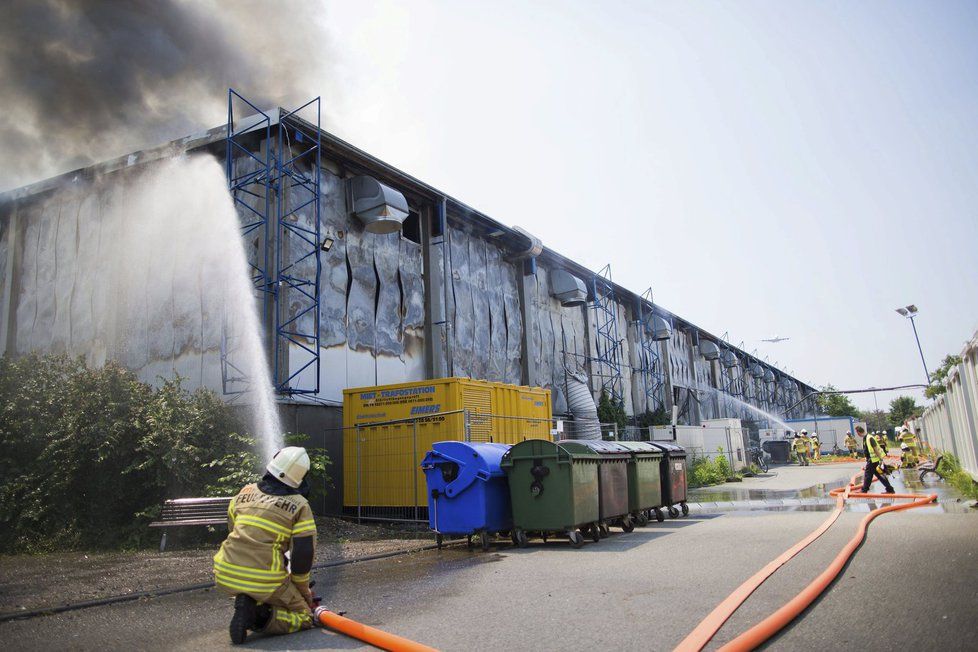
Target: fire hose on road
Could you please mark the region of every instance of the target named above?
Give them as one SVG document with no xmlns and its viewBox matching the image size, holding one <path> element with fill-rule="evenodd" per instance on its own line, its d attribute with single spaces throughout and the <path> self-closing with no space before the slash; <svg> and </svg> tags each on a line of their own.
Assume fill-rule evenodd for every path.
<svg viewBox="0 0 978 652">
<path fill-rule="evenodd" d="M 399 636 L 362 624 L 330 611 L 323 607 L 318 607 L 314 613 L 315 620 L 322 626 L 329 629 L 363 641 L 381 649 L 391 652 L 438 652 L 435 649 Z"/>
<path fill-rule="evenodd" d="M 827 519 L 816 529 L 742 584 L 713 610 L 676 648 L 677 652 L 701 651 L 730 617 L 762 583 L 781 567 L 827 531 L 843 512 L 847 500 L 865 498 L 909 499 L 909 502 L 877 507 L 862 519 L 854 535 L 822 573 L 792 599 L 765 619 L 739 635 L 720 649 L 725 651 L 737 652 L 754 649 L 776 634 L 798 616 L 824 592 L 840 573 L 865 539 L 869 523 L 883 513 L 920 507 L 937 501 L 937 494 L 894 494 L 864 493 L 855 490 L 855 483 L 862 473 L 852 476 L 847 486 L 831 490 L 830 495 L 836 498 L 836 507 Z"/>
</svg>

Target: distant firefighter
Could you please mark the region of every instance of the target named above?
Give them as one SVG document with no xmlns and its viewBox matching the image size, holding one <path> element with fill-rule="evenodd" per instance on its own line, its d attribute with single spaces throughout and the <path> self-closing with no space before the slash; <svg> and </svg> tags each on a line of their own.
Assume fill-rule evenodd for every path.
<svg viewBox="0 0 978 652">
<path fill-rule="evenodd" d="M 792 443 L 792 447 L 796 455 L 801 466 L 809 466 L 808 456 L 809 446 L 810 443 L 807 437 L 807 430 L 803 430 L 799 433 L 796 433 Z"/>
<path fill-rule="evenodd" d="M 857 457 L 857 441 L 853 435 L 851 431 L 847 431 L 844 443 L 849 452 L 850 456 Z"/>
<path fill-rule="evenodd" d="M 886 453 L 884 448 L 880 444 L 877 434 L 867 434 L 861 426 L 856 426 L 856 432 L 858 436 L 865 439 L 864 443 L 866 460 L 864 478 L 862 489 L 863 493 L 869 492 L 874 476 L 884 485 L 886 493 L 896 493 L 886 477 L 884 461 Z"/>
</svg>

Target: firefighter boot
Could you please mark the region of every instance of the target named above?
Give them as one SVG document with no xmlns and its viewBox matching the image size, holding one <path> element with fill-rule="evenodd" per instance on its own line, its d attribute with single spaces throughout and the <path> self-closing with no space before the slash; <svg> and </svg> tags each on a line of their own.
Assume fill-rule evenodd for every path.
<svg viewBox="0 0 978 652">
<path fill-rule="evenodd" d="M 248 595 L 243 594 L 239 594 L 235 597 L 234 612 L 229 627 L 229 632 L 232 643 L 236 645 L 244 643 L 249 629 L 255 629 L 257 605 L 256 601 Z"/>
</svg>

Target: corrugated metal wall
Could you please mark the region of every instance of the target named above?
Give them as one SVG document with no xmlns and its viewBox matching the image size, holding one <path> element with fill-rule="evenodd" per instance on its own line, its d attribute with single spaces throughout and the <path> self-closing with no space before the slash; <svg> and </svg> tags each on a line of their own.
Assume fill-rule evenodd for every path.
<svg viewBox="0 0 978 652">
<path fill-rule="evenodd" d="M 953 453 L 960 461 L 963 468 L 978 482 L 978 331 L 959 354 L 963 361 L 949 373 L 946 383 L 946 393 L 938 397 L 924 412 L 920 419 L 910 425 L 913 429 L 920 428 L 923 439 L 937 450 Z"/>
</svg>

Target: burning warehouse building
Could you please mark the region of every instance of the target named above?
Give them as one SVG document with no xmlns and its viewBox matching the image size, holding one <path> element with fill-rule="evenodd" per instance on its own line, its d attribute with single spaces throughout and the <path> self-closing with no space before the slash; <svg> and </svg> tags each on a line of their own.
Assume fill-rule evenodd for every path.
<svg viewBox="0 0 978 652">
<path fill-rule="evenodd" d="M 259 110 L 231 92 L 229 125 L 4 193 L 0 198 L 0 283 L 3 309 L 0 337 L 6 353 L 59 352 L 85 356 L 94 364 L 116 358 L 150 382 L 179 373 L 187 383 L 237 397 L 248 389 L 247 351 L 241 323 L 228 323 L 226 304 L 244 300 L 228 292 L 228 281 L 199 263 L 234 265 L 224 247 L 239 234 L 264 333 L 260 344 L 288 431 L 317 432 L 340 425 L 344 389 L 455 376 L 548 388 L 555 416 L 574 418 L 575 388 L 586 386 L 596 403 L 603 392 L 631 417 L 677 411 L 679 423 L 697 425 L 708 419 L 735 417 L 760 424 L 754 408 L 780 416 L 813 388 L 653 302 L 651 291 L 636 293 L 611 281 L 610 266 L 596 273 L 544 246 L 546 234 L 503 224 L 320 129 L 317 100 L 295 112 Z M 197 187 L 218 184 L 225 202 L 229 191 L 236 212 L 235 235 L 210 229 L 216 195 L 200 198 Z M 209 172 L 174 170 L 172 161 L 206 160 Z"/>
</svg>

